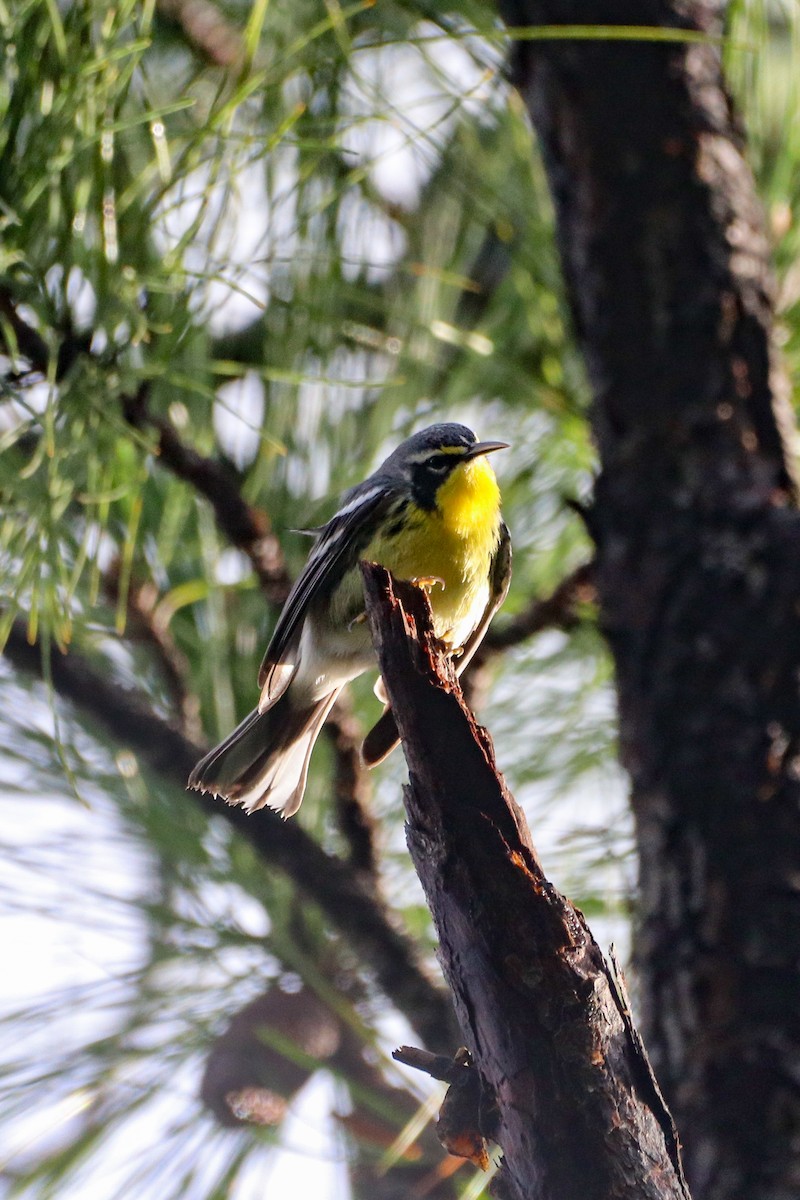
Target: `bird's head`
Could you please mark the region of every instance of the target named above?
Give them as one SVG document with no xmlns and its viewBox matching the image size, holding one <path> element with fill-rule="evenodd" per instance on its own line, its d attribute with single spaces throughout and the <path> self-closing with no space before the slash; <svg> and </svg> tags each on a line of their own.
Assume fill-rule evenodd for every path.
<svg viewBox="0 0 800 1200">
<path fill-rule="evenodd" d="M 441 423 L 429 427 L 411 436 L 397 448 L 384 465 L 384 470 L 393 475 L 400 475 L 411 490 L 415 502 L 423 509 L 463 508 L 465 504 L 482 504 L 496 498 L 497 488 L 494 473 L 484 456 L 509 444 L 499 441 L 478 441 L 472 430 L 458 423 Z"/>
</svg>

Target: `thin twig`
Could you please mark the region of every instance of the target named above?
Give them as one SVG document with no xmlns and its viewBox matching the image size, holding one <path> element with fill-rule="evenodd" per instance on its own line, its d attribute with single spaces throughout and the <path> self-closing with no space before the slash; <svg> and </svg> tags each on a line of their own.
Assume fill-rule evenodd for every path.
<svg viewBox="0 0 800 1200">
<path fill-rule="evenodd" d="M 281 605 L 285 600 L 291 584 L 279 539 L 273 532 L 266 512 L 247 503 L 242 496 L 237 482 L 222 463 L 199 453 L 183 441 L 172 423 L 166 418 L 153 414 L 149 409 L 149 384 L 144 382 L 134 395 L 124 397 L 122 401 L 124 416 L 133 428 L 153 431 L 157 436 L 157 448 L 160 462 L 177 477 L 189 484 L 212 505 L 218 526 L 229 541 L 247 555 L 259 579 L 263 591 L 270 604 Z"/>
<path fill-rule="evenodd" d="M 191 671 L 189 662 L 172 637 L 156 585 L 150 581 L 130 585 L 126 595 L 127 622 L 126 629 L 129 637 L 141 639 L 153 650 L 172 699 L 174 707 L 180 714 L 181 730 L 188 739 L 197 740 L 202 736 L 199 699 L 190 686 Z M 103 577 L 103 586 L 112 604 L 116 606 L 119 601 L 119 563 L 116 559 Z"/>
<path fill-rule="evenodd" d="M 437 1081 L 451 1083 L 456 1071 L 464 1068 L 462 1062 L 446 1055 L 433 1053 L 424 1049 L 403 1045 L 392 1051 L 392 1058 L 396 1061 L 413 1069 L 421 1071 Z"/>
<path fill-rule="evenodd" d="M 50 368 L 51 352 L 49 345 L 36 329 L 20 315 L 17 302 L 7 288 L 0 288 L 0 343 L 13 360 L 18 354 L 30 362 L 30 371 L 13 372 L 7 377 L 15 382 L 19 382 L 31 374 L 46 376 Z M 55 380 L 60 381 L 80 356 L 89 353 L 92 339 L 92 331 L 76 332 L 68 322 L 65 327 L 56 331 L 59 339 L 55 364 Z"/>
</svg>

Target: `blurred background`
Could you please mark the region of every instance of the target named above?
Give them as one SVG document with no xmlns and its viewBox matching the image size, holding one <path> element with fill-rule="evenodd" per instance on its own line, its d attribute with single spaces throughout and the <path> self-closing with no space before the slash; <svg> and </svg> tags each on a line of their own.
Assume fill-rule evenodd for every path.
<svg viewBox="0 0 800 1200">
<path fill-rule="evenodd" d="M 509 38 L 486 4 L 212 3 L 208 0 L 0 3 L 0 640 L 7 650 L 0 662 L 0 932 L 4 967 L 0 989 L 0 1196 L 68 1200 L 231 1200 L 313 1194 L 321 1199 L 482 1196 L 488 1176 L 441 1151 L 432 1129 L 443 1088 L 391 1062 L 392 1047 L 450 1035 L 428 913 L 404 846 L 401 753 L 368 776 L 357 763 L 358 737 L 380 711 L 368 678 L 358 681 L 317 747 L 303 810 L 289 828 L 266 812 L 244 823 L 179 786 L 196 754 L 228 732 L 255 703 L 258 665 L 288 584 L 303 563 L 309 543 L 295 532 L 328 519 L 342 490 L 361 480 L 407 434 L 437 420 L 458 420 L 513 447 L 495 460 L 514 546 L 514 577 L 493 648 L 471 689 L 511 789 L 525 809 L 548 875 L 586 914 L 599 942 L 625 957 L 636 903 L 626 784 L 616 764 L 613 682 L 585 571 L 592 549 L 577 509 L 590 498 L 594 458 L 585 417 L 589 396 L 565 309 L 545 178 L 522 105 L 503 77 Z M 792 1 L 742 0 L 729 6 L 724 53 L 774 242 L 783 350 L 796 377 L 800 331 L 798 58 L 800 18 Z M 385 961 L 402 952 L 420 975 L 415 992 L 400 958 L 394 987 Z M 362 906 L 330 901 L 327 870 Z"/>
</svg>

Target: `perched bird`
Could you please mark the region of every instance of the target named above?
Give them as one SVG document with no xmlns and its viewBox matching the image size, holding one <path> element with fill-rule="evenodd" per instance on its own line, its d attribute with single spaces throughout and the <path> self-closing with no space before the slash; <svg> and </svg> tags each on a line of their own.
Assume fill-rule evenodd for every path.
<svg viewBox="0 0 800 1200">
<path fill-rule="evenodd" d="M 368 479 L 345 494 L 337 514 L 315 533 L 316 540 L 303 571 L 291 589 L 259 671 L 260 705 L 192 770 L 188 786 L 219 795 L 251 812 L 267 805 L 289 818 L 298 810 L 303 796 L 312 749 L 325 719 L 344 684 L 377 664 L 365 615 L 359 561 L 378 561 L 397 578 L 417 582 L 429 591 L 435 633 L 455 657 L 460 672 L 474 654 L 509 586 L 511 562 L 510 539 L 500 513 L 500 492 L 486 455 L 508 445 L 497 441 L 478 442 L 473 431 L 458 423 L 433 424 L 404 441 Z M 397 744 L 398 733 L 389 707 L 364 741 L 363 756 L 369 766 L 381 761 Z"/>
</svg>

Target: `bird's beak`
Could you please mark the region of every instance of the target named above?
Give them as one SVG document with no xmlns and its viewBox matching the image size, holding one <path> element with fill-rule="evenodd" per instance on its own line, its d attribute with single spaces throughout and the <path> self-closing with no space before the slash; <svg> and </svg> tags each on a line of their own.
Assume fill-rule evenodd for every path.
<svg viewBox="0 0 800 1200">
<path fill-rule="evenodd" d="M 509 448 L 509 444 L 501 441 L 482 441 L 472 445 L 463 456 L 465 460 L 470 460 L 476 457 L 494 452 L 501 449 Z"/>
</svg>

